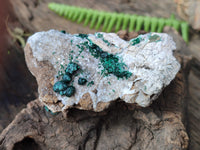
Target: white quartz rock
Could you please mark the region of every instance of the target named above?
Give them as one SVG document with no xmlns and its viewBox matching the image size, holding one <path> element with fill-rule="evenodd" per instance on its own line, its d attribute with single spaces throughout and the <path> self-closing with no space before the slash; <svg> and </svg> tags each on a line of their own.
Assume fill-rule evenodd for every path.
<svg viewBox="0 0 200 150">
<path fill-rule="evenodd" d="M 40 62 L 47 62 L 53 66 L 54 70 L 52 70 L 54 75 L 48 78 L 53 78 L 54 83 L 62 78 L 56 78 L 58 73 L 63 71 L 69 63 L 71 58 L 73 57 L 72 61 L 77 63 L 81 67 L 82 73 L 73 77 L 73 85 L 76 90 L 75 94 L 71 97 L 63 96 L 52 91 L 52 87 L 48 88 L 44 85 L 39 85 L 39 99 L 45 103 L 52 112 L 65 110 L 71 107 L 76 107 L 82 109 L 89 109 L 85 106 L 79 104 L 85 93 L 89 94 L 91 100 L 90 105 L 92 102 L 92 110 L 97 111 L 101 111 L 109 105 L 102 106 L 104 105 L 99 106 L 98 104 L 106 103 L 107 104 L 119 98 L 127 103 L 139 104 L 139 106 L 146 107 L 150 105 L 152 101 L 162 92 L 163 88 L 170 84 L 170 83 L 175 77 L 181 66 L 173 55 L 173 52 L 176 48 L 174 41 L 170 36 L 164 33 L 147 33 L 129 41 L 126 41 L 120 38 L 114 33 L 102 33 L 88 34 L 88 38 L 82 38 L 77 34 L 73 35 L 69 34 L 64 34 L 56 30 L 48 30 L 50 31 L 36 33 L 30 37 L 27 42 L 31 49 L 33 58 L 31 62 L 36 70 Z M 88 48 L 83 43 L 87 42 L 90 44 L 93 43 L 100 47 L 104 51 L 114 55 L 120 59 L 118 60 L 126 65 L 125 69 L 133 74 L 128 78 L 119 78 L 112 74 L 106 76 L 101 72 L 104 68 L 100 59 L 92 56 Z M 49 103 L 45 100 L 48 95 L 53 95 L 64 105 L 59 108 L 53 103 Z M 78 77 L 83 77 L 87 79 L 89 84 L 92 80 L 94 84 L 82 86 L 78 84 Z M 49 73 L 45 72 L 40 72 L 47 77 Z M 35 74 L 36 78 L 42 77 Z"/>
</svg>

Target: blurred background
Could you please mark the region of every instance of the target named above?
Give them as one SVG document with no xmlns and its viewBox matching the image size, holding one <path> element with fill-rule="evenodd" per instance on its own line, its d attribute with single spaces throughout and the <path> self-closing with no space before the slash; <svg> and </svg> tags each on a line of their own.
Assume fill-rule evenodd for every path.
<svg viewBox="0 0 200 150">
<path fill-rule="evenodd" d="M 53 1 L 51 0 L 0 0 L 0 132 L 10 123 L 18 112 L 23 108 L 24 108 L 29 101 L 36 99 L 37 95 L 37 85 L 36 81 L 27 68 L 25 62 L 23 50 L 24 44 L 29 36 L 35 32 L 52 29 L 63 30 L 69 33 L 93 33 L 97 31 L 88 27 L 84 27 L 83 24 L 78 24 L 65 19 L 55 14 L 55 13 L 48 9 L 48 3 Z M 197 61 L 200 60 L 200 0 L 166 0 L 162 1 L 154 0 L 86 0 L 53 0 L 56 2 L 64 4 L 77 6 L 85 8 L 89 8 L 111 12 L 135 14 L 146 16 L 169 18 L 173 14 L 179 20 L 183 20 L 189 23 L 189 42 L 187 45 L 182 39 L 181 43 L 176 43 L 182 46 L 183 51 L 188 55 L 195 57 Z M 200 150 L 200 127 L 199 129 L 200 121 L 200 67 L 193 65 L 189 77 L 189 89 L 190 95 L 187 102 L 187 123 L 186 125 L 190 140 L 189 150 Z"/>
</svg>

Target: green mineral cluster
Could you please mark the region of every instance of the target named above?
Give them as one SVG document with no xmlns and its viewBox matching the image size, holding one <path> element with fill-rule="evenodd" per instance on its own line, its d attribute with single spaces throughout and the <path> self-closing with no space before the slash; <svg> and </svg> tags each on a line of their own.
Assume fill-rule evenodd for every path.
<svg viewBox="0 0 200 150">
<path fill-rule="evenodd" d="M 78 80 L 78 84 L 81 85 L 85 85 L 87 81 L 85 78 L 81 78 L 81 76 Z"/>
<path fill-rule="evenodd" d="M 77 36 L 83 39 L 87 39 L 88 40 L 83 43 L 79 43 L 81 44 L 77 45 L 76 46 L 80 49 L 79 54 L 76 58 L 80 55 L 85 48 L 87 48 L 92 56 L 100 60 L 101 66 L 103 66 L 103 69 L 101 70 L 101 74 L 105 76 L 109 76 L 107 75 L 111 74 L 115 75 L 118 78 L 128 78 L 133 74 L 126 69 L 127 67 L 125 63 L 124 64 L 117 55 L 114 55 L 104 51 L 97 45 L 94 43 L 89 39 L 87 34 L 78 34 Z M 58 72 L 59 76 L 62 76 L 62 80 L 55 83 L 53 87 L 53 90 L 61 95 L 69 97 L 73 96 L 75 92 L 76 91 L 74 86 L 70 85 L 69 84 L 74 81 L 71 80 L 73 80 L 73 76 L 78 76 L 77 72 L 80 70 L 80 66 L 76 63 L 74 62 L 79 62 L 75 59 L 73 63 L 73 57 L 72 55 L 73 51 L 71 51 L 69 55 L 70 58 L 72 57 L 64 72 L 60 71 Z M 87 79 L 83 78 L 84 77 L 79 77 L 78 82 L 79 85 L 84 85 L 87 83 Z M 98 33 L 97 35 L 96 33 L 97 38 L 101 38 L 105 43 L 107 46 L 111 46 L 111 45 L 108 41 L 104 39 L 102 34 Z M 89 81 L 91 82 L 88 82 L 87 86 L 91 86 L 94 85 L 94 81 Z M 137 40 L 132 42 L 136 44 L 140 42 L 140 40 L 139 39 L 135 39 Z M 64 68 L 62 64 L 62 69 Z M 64 32 L 62 31 L 62 33 L 66 33 Z"/>
<path fill-rule="evenodd" d="M 67 67 L 65 71 L 66 74 L 71 74 L 72 75 L 76 73 L 76 70 L 77 72 L 80 68 L 81 67 L 77 64 L 72 62 L 70 62 Z"/>
<path fill-rule="evenodd" d="M 73 94 L 74 96 L 75 91 L 75 87 L 73 86 L 69 86 L 69 84 L 72 80 L 72 78 L 80 68 L 81 67 L 77 64 L 72 62 L 70 62 L 67 67 L 65 71 L 65 73 L 62 77 L 62 80 L 60 81 L 58 81 L 54 84 L 53 89 L 53 90 L 61 95 L 66 95 L 64 96 L 71 97 Z"/>
<path fill-rule="evenodd" d="M 132 74 L 132 73 L 125 69 L 127 68 L 126 64 L 121 61 L 117 55 L 109 54 L 109 53 L 102 50 L 99 46 L 95 44 L 89 39 L 88 40 L 88 36 L 78 35 L 82 38 L 85 38 L 89 41 L 87 42 L 82 43 L 85 47 L 89 49 L 90 54 L 97 59 L 100 59 L 100 61 L 104 69 L 103 69 L 101 74 L 104 74 L 106 76 L 110 74 L 112 74 L 119 78 L 124 78 L 128 79 Z M 99 33 L 97 35 L 98 38 L 102 38 L 103 40 L 103 35 Z M 108 41 L 104 39 L 103 41 L 109 46 L 111 45 Z"/>
<path fill-rule="evenodd" d="M 136 37 L 138 38 L 133 38 L 135 39 L 131 40 L 131 43 L 133 46 L 140 43 L 142 39 L 140 37 Z"/>
</svg>

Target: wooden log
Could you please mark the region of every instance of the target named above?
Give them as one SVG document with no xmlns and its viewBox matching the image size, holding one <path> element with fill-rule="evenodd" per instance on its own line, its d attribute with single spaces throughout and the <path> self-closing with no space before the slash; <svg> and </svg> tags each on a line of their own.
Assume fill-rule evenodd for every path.
<svg viewBox="0 0 200 150">
<path fill-rule="evenodd" d="M 0 8 L 0 132 L 12 121 L 17 113 L 21 111 L 22 108 L 26 107 L 26 104 L 37 97 L 37 84 L 34 78 L 28 70 L 25 62 L 23 50 L 18 44 L 13 42 L 13 39 L 9 36 L 8 31 L 9 27 L 12 31 L 15 25 L 19 25 L 13 11 L 12 12 L 12 7 L 9 1 L 1 1 Z M 9 24 L 7 24 L 7 17 L 9 17 Z"/>
</svg>

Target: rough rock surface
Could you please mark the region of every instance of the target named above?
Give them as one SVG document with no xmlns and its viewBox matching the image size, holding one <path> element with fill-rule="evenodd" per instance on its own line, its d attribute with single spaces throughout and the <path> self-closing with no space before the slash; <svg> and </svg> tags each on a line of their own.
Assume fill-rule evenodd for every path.
<svg viewBox="0 0 200 150">
<path fill-rule="evenodd" d="M 166 34 L 156 33 L 149 33 L 127 41 L 123 40 L 113 33 L 100 33 L 84 35 L 75 35 L 67 34 L 54 30 L 48 30 L 50 31 L 36 33 L 28 39 L 27 44 L 25 49 L 25 53 L 27 64 L 30 70 L 36 78 L 39 84 L 39 98 L 51 111 L 55 112 L 68 109 L 70 107 L 74 107 L 87 110 L 101 111 L 108 107 L 111 101 L 120 99 L 128 103 L 135 103 L 143 107 L 149 106 L 152 101 L 161 93 L 162 89 L 168 85 L 174 78 L 180 67 L 180 65 L 173 55 L 173 51 L 176 47 L 171 37 Z M 75 88 L 75 94 L 71 96 L 62 95 L 53 91 L 53 86 L 60 80 L 61 80 L 71 62 L 78 64 L 82 70 L 76 74 L 69 85 L 73 85 Z M 77 84 L 80 77 L 82 78 L 86 78 L 88 82 L 85 86 Z M 73 72 L 67 72 L 71 74 Z"/>
</svg>

